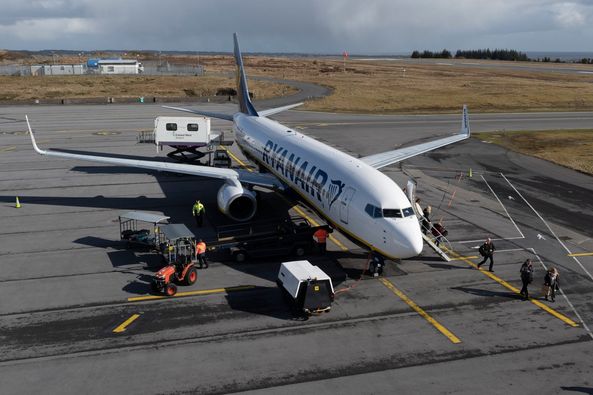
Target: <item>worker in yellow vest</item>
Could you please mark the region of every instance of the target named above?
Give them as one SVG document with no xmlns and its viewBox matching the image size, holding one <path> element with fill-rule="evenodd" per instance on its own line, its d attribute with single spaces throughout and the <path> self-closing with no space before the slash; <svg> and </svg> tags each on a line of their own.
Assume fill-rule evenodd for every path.
<svg viewBox="0 0 593 395">
<path fill-rule="evenodd" d="M 196 244 L 196 257 L 200 266 L 199 267 L 201 270 L 203 267 L 207 268 L 209 267 L 208 263 L 206 259 L 206 243 L 201 239 L 200 238 Z"/>
<path fill-rule="evenodd" d="M 195 204 L 194 204 L 192 209 L 192 213 L 195 218 L 197 227 L 202 227 L 203 223 L 203 217 L 205 212 L 205 208 L 203 204 L 202 204 L 200 200 L 196 200 Z"/>
</svg>

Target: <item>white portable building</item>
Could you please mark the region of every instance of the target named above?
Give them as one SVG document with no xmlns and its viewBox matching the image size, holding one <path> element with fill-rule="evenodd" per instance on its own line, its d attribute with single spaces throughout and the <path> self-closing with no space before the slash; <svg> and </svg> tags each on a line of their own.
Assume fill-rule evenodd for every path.
<svg viewBox="0 0 593 395">
<path fill-rule="evenodd" d="M 211 140 L 219 136 L 211 134 L 210 123 L 210 118 L 206 117 L 176 117 L 160 116 L 155 119 L 154 124 L 154 129 L 155 143 L 159 149 L 163 146 L 180 147 L 201 147 L 209 145 Z"/>
<path fill-rule="evenodd" d="M 100 60 L 97 63 L 100 74 L 138 74 L 143 72 L 143 67 L 141 63 L 136 60 L 132 59 L 106 59 Z"/>
</svg>

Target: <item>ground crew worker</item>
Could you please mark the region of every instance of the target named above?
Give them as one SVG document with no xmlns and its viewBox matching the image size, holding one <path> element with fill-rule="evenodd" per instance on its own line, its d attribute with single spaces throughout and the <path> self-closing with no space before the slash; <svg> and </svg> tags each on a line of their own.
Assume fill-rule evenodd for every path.
<svg viewBox="0 0 593 395">
<path fill-rule="evenodd" d="M 205 269 L 209 267 L 208 263 L 206 259 L 206 243 L 201 239 L 199 239 L 196 245 L 196 255 L 198 262 L 200 266 L 199 267 L 201 270 L 205 265 Z"/>
<path fill-rule="evenodd" d="M 173 245 L 167 243 L 167 249 L 169 261 L 169 263 L 174 263 L 176 259 L 175 248 Z"/>
<path fill-rule="evenodd" d="M 328 232 L 325 228 L 321 228 L 317 230 L 313 233 L 313 238 L 316 244 L 316 249 L 318 253 L 322 255 L 325 254 L 326 250 L 326 241 L 328 236 Z"/>
<path fill-rule="evenodd" d="M 192 213 L 196 220 L 196 223 L 197 227 L 202 227 L 203 223 L 203 216 L 205 211 L 205 207 L 204 206 L 201 202 L 200 200 L 196 200 L 195 204 L 194 204 L 192 209 Z"/>
</svg>

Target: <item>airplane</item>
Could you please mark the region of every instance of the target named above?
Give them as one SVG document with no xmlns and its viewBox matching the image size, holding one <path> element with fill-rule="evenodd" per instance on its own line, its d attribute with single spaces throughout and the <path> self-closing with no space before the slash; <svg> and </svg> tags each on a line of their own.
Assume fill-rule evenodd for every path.
<svg viewBox="0 0 593 395">
<path fill-rule="evenodd" d="M 237 70 L 237 97 L 240 110 L 232 115 L 214 112 L 163 106 L 171 109 L 231 121 L 238 145 L 247 158 L 256 163 L 264 172 L 252 172 L 241 169 L 212 168 L 187 164 L 159 162 L 70 153 L 52 150 L 41 150 L 37 145 L 28 117 L 26 119 L 34 149 L 38 154 L 70 159 L 91 161 L 118 165 L 216 178 L 226 181 L 217 192 L 217 203 L 220 210 L 229 217 L 238 221 L 248 221 L 256 214 L 257 202 L 253 186 L 295 191 L 302 199 L 331 225 L 357 244 L 388 259 L 401 259 L 417 256 L 422 251 L 423 241 L 420 226 L 408 198 L 399 186 L 378 169 L 468 138 L 470 134 L 467 106 L 463 107 L 461 131 L 456 134 L 429 142 L 359 158 L 353 157 L 268 118 L 269 116 L 298 106 L 302 103 L 264 110 L 258 112 L 251 102 L 238 39 L 236 32 L 234 36 L 234 53 Z"/>
</svg>

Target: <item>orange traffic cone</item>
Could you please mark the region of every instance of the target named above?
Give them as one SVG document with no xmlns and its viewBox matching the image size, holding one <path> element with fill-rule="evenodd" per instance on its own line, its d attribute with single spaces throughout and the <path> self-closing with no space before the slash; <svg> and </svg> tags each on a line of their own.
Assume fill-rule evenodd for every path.
<svg viewBox="0 0 593 395">
<path fill-rule="evenodd" d="M 21 208 L 21 205 L 18 197 L 17 195 L 16 200 L 15 208 Z"/>
</svg>

